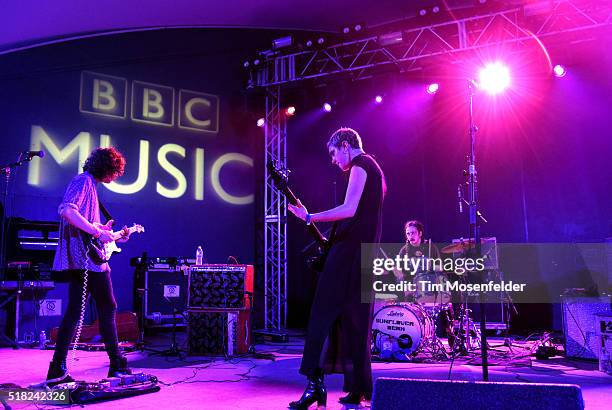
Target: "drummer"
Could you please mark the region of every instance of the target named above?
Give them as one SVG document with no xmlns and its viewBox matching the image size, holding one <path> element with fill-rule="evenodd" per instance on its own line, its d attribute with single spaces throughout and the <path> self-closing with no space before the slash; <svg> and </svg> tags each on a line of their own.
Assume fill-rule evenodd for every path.
<svg viewBox="0 0 612 410">
<path fill-rule="evenodd" d="M 404 231 L 406 243 L 399 251 L 400 259 L 406 255 L 410 258 L 440 259 L 440 252 L 437 246 L 432 243 L 431 239 L 428 240 L 424 239 L 424 224 L 417 220 L 408 220 L 404 226 Z M 440 327 L 444 329 L 446 334 L 449 338 L 449 343 L 452 344 L 453 338 L 452 328 L 453 312 L 452 305 L 449 304 L 441 318 L 442 322 Z M 412 277 L 410 273 L 394 270 L 394 274 L 398 282 L 405 280 L 410 281 L 415 281 L 421 276 L 418 274 L 426 272 L 418 272 Z M 405 292 L 402 298 L 404 302 L 414 302 L 414 295 L 409 292 Z M 441 271 L 440 267 L 433 264 L 433 270 Z M 423 265 L 427 268 L 427 262 Z"/>
<path fill-rule="evenodd" d="M 440 258 L 440 251 L 435 245 L 431 243 L 431 240 L 426 240 L 423 238 L 424 234 L 424 226 L 422 222 L 415 220 L 410 220 L 405 223 L 404 230 L 406 243 L 400 250 L 399 254 L 402 258 L 405 254 L 411 258 L 415 257 Z"/>
</svg>

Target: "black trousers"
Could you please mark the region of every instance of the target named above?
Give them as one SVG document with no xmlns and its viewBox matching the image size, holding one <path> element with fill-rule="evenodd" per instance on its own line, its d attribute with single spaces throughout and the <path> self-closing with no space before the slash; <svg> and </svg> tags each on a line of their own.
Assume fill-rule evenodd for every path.
<svg viewBox="0 0 612 410">
<path fill-rule="evenodd" d="M 117 306 L 113 291 L 110 272 L 90 272 L 88 274 L 87 292 L 95 299 L 99 323 L 99 329 L 109 357 L 113 358 L 119 355 L 116 319 Z M 58 361 L 66 360 L 70 344 L 75 336 L 76 329 L 80 316 L 82 300 L 84 277 L 84 271 L 75 271 L 71 278 L 69 286 L 69 297 L 67 309 L 59 328 L 53 360 Z"/>
</svg>

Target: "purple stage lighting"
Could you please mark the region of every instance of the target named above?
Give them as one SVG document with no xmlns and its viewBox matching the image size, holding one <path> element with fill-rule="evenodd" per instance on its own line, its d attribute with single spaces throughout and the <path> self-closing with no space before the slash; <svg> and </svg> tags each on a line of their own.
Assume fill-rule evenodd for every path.
<svg viewBox="0 0 612 410">
<path fill-rule="evenodd" d="M 383 97 L 381 95 L 377 95 L 375 98 L 376 105 L 377 104 L 381 104 L 383 100 Z"/>
<path fill-rule="evenodd" d="M 504 65 L 499 62 L 488 64 L 479 72 L 479 87 L 483 89 L 493 96 L 504 91 L 510 84 L 510 76 L 509 69 Z"/>
<path fill-rule="evenodd" d="M 564 77 L 567 73 L 567 72 L 564 66 L 558 64 L 554 66 L 553 71 L 556 77 Z"/>
<path fill-rule="evenodd" d="M 428 85 L 427 89 L 427 93 L 428 93 L 431 95 L 433 95 L 437 93 L 439 89 L 439 84 L 437 83 L 432 83 Z"/>
<path fill-rule="evenodd" d="M 263 127 L 265 123 L 265 119 L 263 118 L 259 118 L 257 121 L 257 126 L 259 127 Z"/>
<path fill-rule="evenodd" d="M 323 104 L 323 110 L 326 112 L 331 112 L 332 108 L 331 104 L 326 102 L 326 103 Z"/>
</svg>

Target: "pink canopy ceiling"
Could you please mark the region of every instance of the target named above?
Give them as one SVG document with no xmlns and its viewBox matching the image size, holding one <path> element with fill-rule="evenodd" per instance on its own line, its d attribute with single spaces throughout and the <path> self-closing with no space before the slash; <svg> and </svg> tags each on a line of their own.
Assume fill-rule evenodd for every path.
<svg viewBox="0 0 612 410">
<path fill-rule="evenodd" d="M 412 17 L 422 8 L 444 3 L 452 3 L 453 7 L 473 5 L 474 0 L 285 0 L 127 0 L 9 0 L 2 3 L 0 15 L 0 53 L 44 43 L 90 35 L 165 27 L 202 27 L 263 28 L 338 32 L 342 25 L 364 21 L 370 27 Z"/>
</svg>

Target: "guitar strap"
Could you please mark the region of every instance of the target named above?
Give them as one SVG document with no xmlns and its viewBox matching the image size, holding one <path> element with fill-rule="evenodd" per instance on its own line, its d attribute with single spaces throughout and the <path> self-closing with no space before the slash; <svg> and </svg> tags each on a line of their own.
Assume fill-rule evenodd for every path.
<svg viewBox="0 0 612 410">
<path fill-rule="evenodd" d="M 114 218 L 112 216 L 103 204 L 98 197 L 98 200 L 99 208 L 105 219 L 105 223 Z"/>
</svg>

